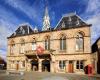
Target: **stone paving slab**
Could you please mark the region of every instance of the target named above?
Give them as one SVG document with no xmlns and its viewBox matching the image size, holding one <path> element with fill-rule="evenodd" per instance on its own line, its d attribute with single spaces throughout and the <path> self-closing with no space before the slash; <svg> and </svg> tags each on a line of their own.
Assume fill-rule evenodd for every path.
<svg viewBox="0 0 100 80">
<path fill-rule="evenodd" d="M 23 75 L 11 75 L 13 74 L 7 75 L 6 72 L 0 72 L 0 80 L 100 80 L 100 77 L 98 77 L 90 76 L 90 77 L 86 75 L 76 74 L 62 73 L 55 73 L 41 72 L 27 72 Z"/>
</svg>

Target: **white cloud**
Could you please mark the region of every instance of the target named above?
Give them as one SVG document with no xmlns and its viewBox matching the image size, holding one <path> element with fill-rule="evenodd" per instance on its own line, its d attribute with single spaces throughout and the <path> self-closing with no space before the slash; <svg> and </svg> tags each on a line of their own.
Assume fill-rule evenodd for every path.
<svg viewBox="0 0 100 80">
<path fill-rule="evenodd" d="M 42 15 L 41 14 L 40 12 L 42 12 L 38 10 L 41 10 L 37 8 L 37 4 L 39 7 L 39 4 L 38 4 L 41 0 L 40 1 L 38 0 L 35 1 L 33 5 L 29 5 L 23 0 L 7 0 L 6 3 L 15 8 L 21 11 L 26 14 L 29 18 L 33 20 L 37 23 L 38 22 L 39 23 L 40 22 L 40 18 L 38 18 Z M 40 4 L 42 4 L 41 2 Z"/>
<path fill-rule="evenodd" d="M 98 11 L 100 8 L 100 0 L 89 0 L 88 2 L 88 6 L 86 12 L 91 12 Z"/>
<path fill-rule="evenodd" d="M 85 18 L 87 16 L 86 20 L 87 19 L 86 21 L 91 24 L 92 24 L 91 31 L 91 39 L 93 44 L 97 38 L 100 37 L 100 0 L 88 0 L 88 3 L 87 8 L 84 14 L 83 15 Z"/>
<path fill-rule="evenodd" d="M 14 31 L 16 28 L 15 26 L 19 23 L 17 22 L 21 20 L 18 20 L 18 19 L 15 15 L 4 8 L 5 7 L 0 6 L 0 56 L 1 56 L 5 59 L 6 58 L 7 48 L 7 37 L 11 35 Z"/>
<path fill-rule="evenodd" d="M 0 50 L 0 57 L 2 57 L 5 61 L 6 59 L 6 53 L 8 53 L 4 50 Z"/>
<path fill-rule="evenodd" d="M 94 16 L 87 20 L 87 22 L 92 24 L 91 30 L 92 34 L 91 32 L 92 38 L 91 39 L 93 44 L 95 40 L 99 37 L 100 37 L 100 20 L 99 22 L 100 18 L 100 15 L 96 16 Z"/>
</svg>

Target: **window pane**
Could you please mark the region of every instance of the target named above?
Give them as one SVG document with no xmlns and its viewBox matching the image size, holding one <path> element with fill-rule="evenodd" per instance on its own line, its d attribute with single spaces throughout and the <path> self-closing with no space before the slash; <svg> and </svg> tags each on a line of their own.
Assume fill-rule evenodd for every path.
<svg viewBox="0 0 100 80">
<path fill-rule="evenodd" d="M 60 40 L 60 50 L 66 50 L 66 38 L 63 38 L 63 36 Z"/>
<path fill-rule="evenodd" d="M 76 69 L 79 69 L 79 65 L 78 66 L 77 64 Z"/>
<path fill-rule="evenodd" d="M 76 50 L 82 50 L 83 48 L 83 38 L 81 37 L 77 37 L 76 40 Z"/>
<path fill-rule="evenodd" d="M 46 39 L 48 40 L 45 40 L 45 50 L 50 50 L 50 39 Z"/>
<path fill-rule="evenodd" d="M 62 68 L 61 64 L 62 65 L 61 61 L 59 61 L 59 66 L 60 70 Z"/>
<path fill-rule="evenodd" d="M 83 69 L 83 65 L 80 65 L 80 69 Z"/>
<path fill-rule="evenodd" d="M 50 50 L 50 40 L 48 38 L 48 50 Z"/>
<path fill-rule="evenodd" d="M 45 40 L 45 50 L 47 50 L 47 40 Z"/>
<path fill-rule="evenodd" d="M 83 65 L 83 61 L 80 61 L 80 64 Z"/>
<path fill-rule="evenodd" d="M 62 39 L 60 39 L 60 50 L 62 50 Z"/>
<path fill-rule="evenodd" d="M 34 41 L 32 44 L 32 50 L 36 50 L 36 43 Z"/>
<path fill-rule="evenodd" d="M 77 61 L 77 65 L 79 65 L 79 61 Z"/>
<path fill-rule="evenodd" d="M 76 65 L 76 69 L 79 69 L 79 61 L 77 61 Z"/>
<path fill-rule="evenodd" d="M 66 50 L 66 39 L 64 39 L 63 42 L 63 50 Z"/>
<path fill-rule="evenodd" d="M 59 61 L 59 67 L 60 69 L 64 69 L 65 65 L 65 61 Z"/>
<path fill-rule="evenodd" d="M 25 43 L 23 43 L 21 44 L 21 48 L 20 52 L 23 53 L 24 53 L 24 51 Z"/>
</svg>

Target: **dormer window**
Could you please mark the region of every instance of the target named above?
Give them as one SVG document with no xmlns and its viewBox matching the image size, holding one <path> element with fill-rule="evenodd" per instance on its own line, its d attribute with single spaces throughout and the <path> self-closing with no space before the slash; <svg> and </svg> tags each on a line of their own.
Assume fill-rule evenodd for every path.
<svg viewBox="0 0 100 80">
<path fill-rule="evenodd" d="M 79 19 L 77 19 L 76 24 L 77 25 L 79 25 L 80 24 Z"/>
<path fill-rule="evenodd" d="M 21 35 L 22 34 L 25 34 L 25 31 L 23 27 L 21 25 L 20 30 Z"/>
<path fill-rule="evenodd" d="M 71 22 L 71 16 L 69 16 L 68 19 L 69 22 Z"/>
<path fill-rule="evenodd" d="M 24 30 L 23 29 L 22 25 L 20 28 L 20 31 Z"/>
<path fill-rule="evenodd" d="M 62 22 L 62 28 L 65 28 L 65 24 L 66 23 Z"/>
<path fill-rule="evenodd" d="M 25 34 L 25 30 L 23 28 L 22 33 L 23 34 Z"/>
<path fill-rule="evenodd" d="M 37 27 L 34 28 L 34 33 L 37 33 L 38 31 Z"/>
</svg>

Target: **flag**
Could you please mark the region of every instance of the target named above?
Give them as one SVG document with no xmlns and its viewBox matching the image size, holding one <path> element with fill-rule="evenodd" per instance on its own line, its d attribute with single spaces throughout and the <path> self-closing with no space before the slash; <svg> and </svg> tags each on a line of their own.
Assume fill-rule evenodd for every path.
<svg viewBox="0 0 100 80">
<path fill-rule="evenodd" d="M 44 48 L 40 46 L 39 46 L 36 48 L 37 54 L 43 54 Z"/>
</svg>

